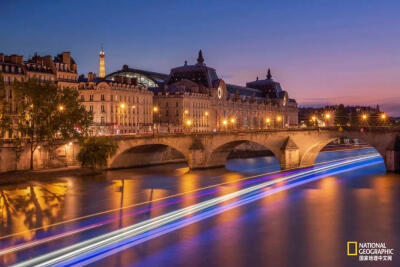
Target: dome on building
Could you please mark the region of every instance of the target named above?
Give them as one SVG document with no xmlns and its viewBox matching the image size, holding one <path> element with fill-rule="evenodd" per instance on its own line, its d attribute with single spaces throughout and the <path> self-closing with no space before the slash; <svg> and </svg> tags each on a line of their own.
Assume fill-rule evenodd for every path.
<svg viewBox="0 0 400 267">
<path fill-rule="evenodd" d="M 204 62 L 204 58 L 200 49 L 196 64 L 192 65 L 188 65 L 186 60 L 184 65 L 182 66 L 171 69 L 170 77 L 167 84 L 171 84 L 184 79 L 190 80 L 206 87 L 207 88 L 212 88 L 215 81 L 219 79 L 214 68 L 208 67 Z"/>
<path fill-rule="evenodd" d="M 267 74 L 266 79 L 259 80 L 258 78 L 254 81 L 247 83 L 246 86 L 250 88 L 259 89 L 265 97 L 274 98 L 281 98 L 283 94 L 282 95 L 283 90 L 279 82 L 275 82 L 272 78 L 271 72 L 269 68 Z"/>
</svg>

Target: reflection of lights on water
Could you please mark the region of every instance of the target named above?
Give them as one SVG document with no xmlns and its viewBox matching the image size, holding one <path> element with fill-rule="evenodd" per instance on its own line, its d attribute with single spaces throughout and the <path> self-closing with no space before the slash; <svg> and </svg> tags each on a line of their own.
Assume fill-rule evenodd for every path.
<svg viewBox="0 0 400 267">
<path fill-rule="evenodd" d="M 49 253 L 26 261 L 16 266 L 25 266 L 37 264 L 74 264 L 79 263 L 86 264 L 100 259 L 118 252 L 127 248 L 154 238 L 161 235 L 216 215 L 228 210 L 250 203 L 269 195 L 330 176 L 381 163 L 380 154 L 374 154 L 370 156 L 361 156 L 324 165 L 320 167 L 309 168 L 304 170 L 291 171 L 284 173 L 278 173 L 274 176 L 263 176 L 247 181 L 241 185 L 249 185 L 240 190 L 221 196 L 217 197 L 183 208 L 117 230 Z M 285 182 L 282 186 L 275 186 L 266 192 L 262 189 Z M 276 176 L 275 180 L 270 179 Z"/>
</svg>

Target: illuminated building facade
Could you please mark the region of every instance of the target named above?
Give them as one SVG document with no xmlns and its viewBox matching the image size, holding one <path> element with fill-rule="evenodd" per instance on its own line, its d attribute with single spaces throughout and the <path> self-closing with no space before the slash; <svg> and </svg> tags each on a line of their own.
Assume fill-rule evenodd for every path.
<svg viewBox="0 0 400 267">
<path fill-rule="evenodd" d="M 217 76 L 216 70 L 205 65 L 201 50 L 195 65 L 188 65 L 186 61 L 184 66 L 173 68 L 168 78 L 163 85 L 153 89 L 154 93 L 154 104 L 159 111 L 154 116 L 154 121 L 160 131 L 178 132 L 185 131 L 193 131 L 197 132 L 208 131 L 222 131 L 240 129 L 262 129 L 295 127 L 298 123 L 298 113 L 296 100 L 289 98 L 288 93 L 282 89 L 279 83 L 274 81 L 269 70 L 265 80 L 258 80 L 248 83 L 246 87 L 228 84 Z"/>
<path fill-rule="evenodd" d="M 36 79 L 41 82 L 54 82 L 61 88 L 69 87 L 78 89 L 78 83 L 77 64 L 71 56 L 70 52 L 64 52 L 54 57 L 48 56 L 40 56 L 36 54 L 31 58 L 25 62 L 22 55 L 5 55 L 0 52 L 0 75 L 2 78 L 5 85 L 5 100 L 1 110 L 2 115 L 6 114 L 9 116 L 14 117 L 16 113 L 16 105 L 14 102 L 14 94 L 11 86 L 14 81 L 22 81 L 30 79 Z"/>
<path fill-rule="evenodd" d="M 94 116 L 93 124 L 90 130 L 90 135 L 111 135 L 139 133 L 151 132 L 153 124 L 153 93 L 143 86 L 138 84 L 136 79 L 132 79 L 127 77 L 117 77 L 113 80 L 108 80 L 96 77 L 95 73 L 89 73 L 87 78 L 81 75 L 79 78 L 79 91 L 81 100 L 86 109 L 93 112 Z"/>
</svg>

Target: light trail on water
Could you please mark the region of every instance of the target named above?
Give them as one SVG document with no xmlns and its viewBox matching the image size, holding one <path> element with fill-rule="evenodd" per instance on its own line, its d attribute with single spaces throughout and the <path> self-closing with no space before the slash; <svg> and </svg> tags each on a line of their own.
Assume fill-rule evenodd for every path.
<svg viewBox="0 0 400 267">
<path fill-rule="evenodd" d="M 69 246 L 17 264 L 15 266 L 34 266 L 75 265 L 82 265 L 90 263 L 151 239 L 161 235 L 181 228 L 187 225 L 195 223 L 220 213 L 249 203 L 272 194 L 286 190 L 329 176 L 381 163 L 382 162 L 379 154 L 371 154 L 367 156 L 361 156 L 328 164 L 322 166 L 291 173 L 283 173 L 282 177 L 262 182 L 222 196 L 217 197 L 183 208 L 116 230 Z M 262 181 L 268 177 L 258 177 L 260 178 L 244 182 L 247 185 Z M 270 187 L 285 182 L 285 184 L 270 189 Z M 234 202 L 225 203 L 232 200 Z M 265 191 L 266 187 L 270 190 Z"/>
<path fill-rule="evenodd" d="M 48 227 L 53 227 L 68 223 L 86 219 L 96 216 L 139 206 L 150 203 L 161 202 L 161 203 L 132 212 L 116 217 L 94 223 L 90 225 L 67 231 L 57 234 L 50 234 L 46 237 L 3 248 L 0 252 L 0 256 L 26 249 L 73 235 L 112 223 L 123 218 L 141 214 L 161 208 L 164 208 L 182 202 L 183 198 L 177 199 L 180 197 L 185 197 L 185 199 L 202 197 L 216 192 L 222 186 L 240 183 L 238 185 L 242 186 L 258 182 L 264 180 L 276 178 L 285 175 L 307 170 L 311 168 L 308 168 L 288 170 L 284 172 L 280 171 L 276 171 L 242 178 L 227 182 L 220 183 L 184 192 L 153 200 L 126 206 L 117 209 L 113 209 L 68 220 L 45 226 Z M 343 159 L 337 159 L 335 160 L 315 164 L 315 166 L 343 161 Z M 1 237 L 0 239 L 2 239 L 23 234 L 28 231 L 21 232 L 6 236 Z M 38 228 L 31 229 L 31 231 L 36 231 L 45 227 L 40 227 Z M 346 159 L 355 159 L 359 157 L 350 157 Z M 192 193 L 197 193 L 195 194 L 189 195 Z"/>
</svg>

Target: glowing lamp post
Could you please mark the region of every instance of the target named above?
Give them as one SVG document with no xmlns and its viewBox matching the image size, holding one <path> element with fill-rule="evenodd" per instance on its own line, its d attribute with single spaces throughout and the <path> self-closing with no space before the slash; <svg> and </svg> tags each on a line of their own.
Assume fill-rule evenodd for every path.
<svg viewBox="0 0 400 267">
<path fill-rule="evenodd" d="M 270 118 L 266 118 L 265 120 L 266 124 L 266 128 L 268 128 L 270 126 L 271 120 Z"/>
<path fill-rule="evenodd" d="M 123 114 L 126 107 L 125 103 L 120 103 L 119 108 L 120 106 L 120 110 L 121 118 L 120 125 L 123 126 L 124 124 L 124 116 Z M 123 129 L 122 133 L 124 133 L 123 131 L 125 130 Z"/>
<path fill-rule="evenodd" d="M 281 126 L 282 118 L 279 114 L 276 118 L 276 122 L 277 121 L 279 126 Z"/>
<path fill-rule="evenodd" d="M 232 128 L 234 128 L 236 121 L 236 119 L 235 118 L 231 118 L 230 121 L 231 125 L 232 123 Z"/>
<path fill-rule="evenodd" d="M 228 122 L 225 118 L 222 122 L 225 128 L 225 131 L 228 124 Z"/>
<path fill-rule="evenodd" d="M 366 121 L 368 119 L 368 115 L 366 114 L 364 114 L 361 116 L 362 120 Z"/>
<path fill-rule="evenodd" d="M 189 133 L 192 125 L 192 120 L 191 119 L 187 119 L 185 123 L 187 127 L 188 131 Z"/>
<path fill-rule="evenodd" d="M 153 109 L 153 115 L 154 113 L 153 120 L 153 136 L 155 133 L 155 129 L 157 125 L 156 122 L 157 124 L 157 118 L 159 110 L 160 109 L 156 106 L 154 106 Z"/>
<path fill-rule="evenodd" d="M 317 120 L 316 116 L 313 115 L 311 118 L 312 123 L 313 121 L 313 125 L 315 128 Z"/>
</svg>

